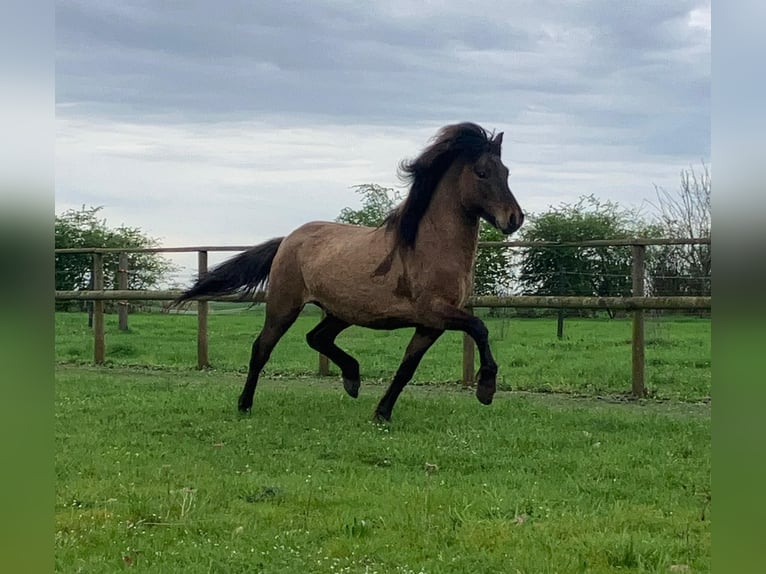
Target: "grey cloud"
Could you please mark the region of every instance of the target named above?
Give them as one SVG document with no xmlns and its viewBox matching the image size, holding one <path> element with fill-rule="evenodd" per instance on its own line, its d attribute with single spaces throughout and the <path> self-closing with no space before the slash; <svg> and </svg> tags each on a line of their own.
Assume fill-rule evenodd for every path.
<svg viewBox="0 0 766 574">
<path fill-rule="evenodd" d="M 604 0 L 566 5 L 560 2 L 472 3 L 437 11 L 410 6 L 337 2 L 186 2 L 175 8 L 153 2 L 58 2 L 57 7 L 58 52 L 57 96 L 63 114 L 92 113 L 136 121 L 213 121 L 279 116 L 301 121 L 365 122 L 397 125 L 483 117 L 513 125 L 529 106 L 540 106 L 572 117 L 574 124 L 602 126 L 602 138 L 615 139 L 648 153 L 684 153 L 708 150 L 710 138 L 703 125 L 709 114 L 709 40 L 704 31 L 689 29 L 688 14 L 699 2 L 617 2 Z"/>
</svg>

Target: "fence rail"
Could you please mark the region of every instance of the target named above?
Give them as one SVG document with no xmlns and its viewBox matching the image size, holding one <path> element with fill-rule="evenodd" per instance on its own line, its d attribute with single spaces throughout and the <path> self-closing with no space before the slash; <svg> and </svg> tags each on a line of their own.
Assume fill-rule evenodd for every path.
<svg viewBox="0 0 766 574">
<path fill-rule="evenodd" d="M 631 297 L 589 297 L 567 296 L 472 296 L 465 306 L 481 308 L 540 308 L 638 310 L 707 310 L 711 308 L 711 297 L 701 296 Z M 183 292 L 179 290 L 156 291 L 146 290 L 83 290 L 81 291 L 56 291 L 55 296 L 56 300 L 73 300 L 106 301 L 118 300 L 131 301 L 173 301 Z M 205 302 L 215 301 L 220 302 L 265 303 L 264 293 L 260 292 L 251 297 L 244 297 L 240 295 L 206 296 L 194 297 L 192 301 Z"/>
<path fill-rule="evenodd" d="M 632 248 L 632 297 L 519 296 L 474 296 L 469 298 L 465 308 L 470 312 L 475 308 L 531 308 L 627 310 L 633 312 L 632 331 L 632 393 L 639 398 L 646 395 L 644 365 L 645 361 L 644 310 L 709 310 L 712 306 L 712 297 L 673 296 L 669 297 L 644 297 L 645 257 L 646 246 L 659 245 L 710 245 L 710 238 L 627 238 L 611 240 L 595 240 L 576 242 L 543 242 L 537 241 L 479 242 L 479 248 L 582 247 L 622 246 Z M 131 300 L 150 301 L 173 301 L 182 292 L 175 290 L 154 291 L 125 289 L 125 281 L 121 279 L 116 290 L 104 290 L 103 255 L 111 253 L 198 253 L 198 273 L 204 273 L 208 267 L 208 253 L 212 251 L 221 252 L 244 251 L 253 246 L 209 246 L 141 248 L 74 248 L 56 249 L 55 254 L 93 254 L 93 290 L 55 291 L 55 300 L 93 300 L 94 363 L 103 364 L 105 357 L 103 301 L 120 301 L 121 309 L 126 309 L 126 302 Z M 207 321 L 209 301 L 240 302 L 265 302 L 265 294 L 261 292 L 251 297 L 236 295 L 196 298 L 198 323 L 197 336 L 197 366 L 201 369 L 209 366 Z M 475 346 L 470 338 L 465 334 L 463 349 L 463 384 L 471 384 L 475 370 Z M 330 374 L 327 358 L 320 356 L 319 369 L 321 375 Z M 127 277 L 127 258 L 121 258 L 119 266 L 120 277 Z M 120 328 L 127 325 L 121 314 Z"/>
<path fill-rule="evenodd" d="M 478 245 L 482 249 L 488 247 L 497 248 L 508 248 L 519 247 L 523 248 L 538 247 L 578 247 L 623 246 L 641 245 L 645 246 L 668 245 L 711 245 L 711 238 L 624 238 L 622 239 L 598 240 L 587 240 L 575 242 L 527 241 L 480 241 Z M 55 249 L 56 254 L 135 253 L 176 253 L 245 251 L 255 246 L 251 244 L 236 246 L 229 245 L 138 248 L 61 248 Z"/>
</svg>

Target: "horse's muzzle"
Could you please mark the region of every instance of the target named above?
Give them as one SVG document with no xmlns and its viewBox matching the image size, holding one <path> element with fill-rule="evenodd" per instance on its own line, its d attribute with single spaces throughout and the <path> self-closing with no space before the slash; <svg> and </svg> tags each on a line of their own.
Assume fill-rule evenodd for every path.
<svg viewBox="0 0 766 574">
<path fill-rule="evenodd" d="M 524 213 L 520 211 L 516 213 L 512 213 L 510 217 L 506 226 L 500 228 L 504 234 L 509 235 L 513 233 L 519 229 L 522 225 L 524 220 Z"/>
</svg>

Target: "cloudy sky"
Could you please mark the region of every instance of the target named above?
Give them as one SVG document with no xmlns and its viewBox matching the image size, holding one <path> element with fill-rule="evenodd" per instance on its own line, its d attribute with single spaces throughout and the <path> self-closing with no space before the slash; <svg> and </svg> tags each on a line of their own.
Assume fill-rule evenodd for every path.
<svg viewBox="0 0 766 574">
<path fill-rule="evenodd" d="M 631 206 L 654 199 L 654 185 L 676 188 L 680 170 L 710 159 L 710 0 L 575 1 L 349 1 L 192 1 L 58 0 L 56 8 L 56 211 L 87 205 L 103 205 L 108 223 L 139 226 L 166 245 L 250 244 L 284 234 L 307 220 L 334 219 L 343 207 L 359 205 L 351 186 L 370 182 L 399 187 L 396 171 L 399 160 L 416 155 L 440 126 L 459 121 L 473 121 L 505 133 L 503 156 L 511 171 L 510 184 L 523 208 L 532 212 L 590 193 Z"/>
</svg>

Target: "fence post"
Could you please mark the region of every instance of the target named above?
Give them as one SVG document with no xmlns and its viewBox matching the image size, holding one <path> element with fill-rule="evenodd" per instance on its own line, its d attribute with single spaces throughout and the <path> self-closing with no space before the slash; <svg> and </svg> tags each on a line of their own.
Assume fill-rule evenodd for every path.
<svg viewBox="0 0 766 574">
<path fill-rule="evenodd" d="M 330 370 L 329 361 L 328 357 L 320 353 L 319 356 L 319 376 L 330 376 Z"/>
<path fill-rule="evenodd" d="M 94 363 L 100 365 L 104 363 L 105 357 L 104 300 L 97 300 L 93 302 L 93 321 L 94 343 Z M 93 253 L 93 272 L 92 277 L 94 290 L 99 291 L 104 289 L 104 274 L 103 255 L 100 253 Z"/>
<path fill-rule="evenodd" d="M 563 339 L 564 331 L 564 324 L 565 312 L 564 308 L 559 308 L 557 315 L 557 339 Z M 558 275 L 559 289 L 559 294 L 563 296 L 566 295 L 565 290 L 565 276 L 563 266 L 559 265 Z"/>
<path fill-rule="evenodd" d="M 90 300 L 85 302 L 88 314 L 88 328 L 93 329 L 94 300 Z M 93 290 L 94 286 L 95 260 L 92 259 L 91 264 L 91 272 L 88 285 L 88 290 Z"/>
<path fill-rule="evenodd" d="M 330 368 L 329 361 L 328 357 L 321 353 L 319 353 L 319 360 L 318 371 L 320 376 L 330 376 Z M 321 318 L 322 322 L 326 317 L 326 312 L 322 309 Z"/>
<path fill-rule="evenodd" d="M 635 310 L 633 315 L 632 344 L 632 394 L 636 397 L 646 397 L 645 376 L 645 343 L 644 310 Z M 646 247 L 642 245 L 632 245 L 632 296 L 639 297 L 644 297 L 645 255 Z"/>
<path fill-rule="evenodd" d="M 474 381 L 475 373 L 475 341 L 467 333 L 463 333 L 463 347 L 462 382 L 464 387 L 472 386 Z M 465 311 L 470 314 L 473 314 L 473 307 L 465 307 Z"/>
<path fill-rule="evenodd" d="M 209 367 L 208 348 L 208 301 L 197 301 L 197 308 L 198 327 L 197 338 L 197 368 L 201 370 Z M 208 251 L 198 251 L 198 273 L 200 277 L 208 271 Z"/>
<path fill-rule="evenodd" d="M 119 253 L 118 272 L 118 284 L 117 288 L 121 290 L 128 290 L 128 254 L 124 252 Z M 128 318 L 129 302 L 126 300 L 118 301 L 118 323 L 120 331 L 128 331 Z"/>
</svg>

